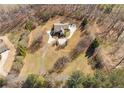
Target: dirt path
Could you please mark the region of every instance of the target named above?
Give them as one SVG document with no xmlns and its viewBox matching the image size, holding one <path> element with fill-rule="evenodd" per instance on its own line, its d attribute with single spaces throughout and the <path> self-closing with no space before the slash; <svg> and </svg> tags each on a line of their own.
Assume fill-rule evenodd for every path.
<svg viewBox="0 0 124 93">
<path fill-rule="evenodd" d="M 2 53 L 1 52 L 1 57 L 2 57 L 0 61 L 0 74 L 4 76 L 7 76 L 7 72 L 4 71 L 4 64 L 5 64 L 8 57 L 8 53 L 9 55 L 10 50 L 8 50 L 6 51 Z"/>
<path fill-rule="evenodd" d="M 46 73 L 47 72 L 45 66 L 45 61 L 44 61 L 46 56 L 48 52 L 48 50 L 49 44 L 45 44 L 47 45 L 44 45 L 43 49 L 41 50 L 43 50 L 41 56 L 42 54 L 42 58 L 41 62 L 42 66 L 41 64 L 40 74 L 42 74 L 42 75 Z"/>
</svg>

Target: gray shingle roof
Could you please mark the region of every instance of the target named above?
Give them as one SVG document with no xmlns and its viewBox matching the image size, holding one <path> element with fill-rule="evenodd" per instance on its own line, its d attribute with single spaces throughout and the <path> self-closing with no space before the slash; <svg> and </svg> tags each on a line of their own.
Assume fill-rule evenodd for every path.
<svg viewBox="0 0 124 93">
<path fill-rule="evenodd" d="M 54 31 L 56 31 L 56 32 L 61 30 L 61 28 L 66 29 L 68 29 L 68 24 L 66 23 L 67 24 L 57 23 L 55 24 L 54 25 Z"/>
</svg>

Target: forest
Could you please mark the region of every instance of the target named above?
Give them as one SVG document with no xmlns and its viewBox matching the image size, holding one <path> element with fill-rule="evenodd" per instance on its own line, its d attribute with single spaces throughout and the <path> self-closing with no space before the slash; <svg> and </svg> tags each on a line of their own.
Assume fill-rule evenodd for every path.
<svg viewBox="0 0 124 93">
<path fill-rule="evenodd" d="M 0 87 L 3 88 L 116 88 L 123 88 L 124 86 L 124 52 L 123 53 L 124 47 L 124 6 L 116 4 L 77 4 L 49 5 L 41 4 L 37 5 L 33 4 L 29 5 L 2 5 L 6 7 L 0 7 L 0 37 L 6 37 L 11 43 L 16 51 L 10 48 L 10 55 L 8 55 L 8 59 L 11 59 L 12 56 L 9 56 L 15 51 L 14 59 L 12 63 L 7 60 L 4 66 L 2 67 L 1 64 L 2 55 L 1 50 L 0 53 Z M 64 46 L 60 46 L 58 41 L 53 44 L 49 44 L 50 35 L 47 33 L 52 30 L 52 28 L 55 23 L 62 23 L 60 24 L 68 23 L 76 25 L 76 29 L 71 38 L 69 38 Z M 67 37 L 71 32 L 65 32 L 69 30 L 67 28 L 64 33 Z M 2 75 L 3 73 L 2 68 L 4 68 L 4 71 L 8 73 L 6 76 Z M 60 38 L 53 36 L 53 38 L 59 40 Z M 0 43 L 0 50 L 2 46 Z"/>
</svg>

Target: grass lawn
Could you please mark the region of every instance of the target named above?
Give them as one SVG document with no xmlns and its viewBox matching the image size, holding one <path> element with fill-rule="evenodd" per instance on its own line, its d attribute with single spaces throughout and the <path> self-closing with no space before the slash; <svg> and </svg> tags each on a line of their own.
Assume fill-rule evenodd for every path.
<svg viewBox="0 0 124 93">
<path fill-rule="evenodd" d="M 81 71 L 85 74 L 93 74 L 94 71 L 92 69 L 90 65 L 88 65 L 88 61 L 84 54 L 80 54 L 77 58 L 68 64 L 68 65 L 61 74 L 68 75 L 73 74 L 71 73 L 78 70 Z"/>
<path fill-rule="evenodd" d="M 39 73 L 39 72 L 41 65 L 41 59 L 42 61 L 41 57 L 41 53 L 40 52 L 36 52 L 33 54 L 27 53 L 25 58 L 24 61 L 24 65 L 20 74 L 20 76 L 24 77 L 23 76 L 25 77 L 26 76 L 29 74 L 34 73 Z"/>
</svg>

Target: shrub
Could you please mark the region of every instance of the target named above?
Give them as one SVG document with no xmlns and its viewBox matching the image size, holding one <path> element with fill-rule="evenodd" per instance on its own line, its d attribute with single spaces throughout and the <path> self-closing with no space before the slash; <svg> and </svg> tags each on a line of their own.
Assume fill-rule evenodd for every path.
<svg viewBox="0 0 124 93">
<path fill-rule="evenodd" d="M 34 74 L 30 74 L 27 79 L 26 82 L 25 82 L 23 87 L 30 88 L 40 88 L 45 87 L 46 81 L 47 80 L 43 79 L 45 78 L 39 75 Z"/>
<path fill-rule="evenodd" d="M 85 17 L 82 21 L 80 26 L 81 30 L 85 30 L 84 29 L 88 23 L 87 17 L 86 19 Z"/>
<path fill-rule="evenodd" d="M 23 61 L 24 57 L 22 56 L 16 56 L 15 61 L 13 65 L 13 70 L 17 72 L 18 74 L 20 72 L 22 67 L 23 67 Z"/>
<path fill-rule="evenodd" d="M 32 30 L 36 28 L 36 27 L 33 23 L 32 21 L 28 21 L 25 26 L 25 29 L 31 32 Z"/>
<path fill-rule="evenodd" d="M 106 5 L 104 8 L 104 13 L 109 14 L 110 14 L 112 10 L 114 5 Z"/>
<path fill-rule="evenodd" d="M 2 87 L 6 84 L 6 80 L 5 80 L 1 78 L 0 79 L 0 87 Z"/>
<path fill-rule="evenodd" d="M 82 73 L 78 71 L 74 72 L 73 72 L 69 79 L 68 78 L 66 85 L 68 86 L 66 87 L 73 88 L 78 88 L 82 87 L 82 84 L 81 83 L 83 79 L 82 77 Z"/>
<path fill-rule="evenodd" d="M 66 66 L 69 61 L 69 59 L 68 58 L 64 56 L 64 57 L 59 58 L 56 62 L 53 67 L 53 70 L 56 72 L 61 72 Z"/>
<path fill-rule="evenodd" d="M 29 38 L 27 37 L 29 34 L 28 30 L 27 32 L 22 33 L 19 38 L 18 43 L 20 45 L 24 47 L 25 48 L 27 48 L 28 44 L 28 42 Z"/>
<path fill-rule="evenodd" d="M 66 85 L 67 83 L 67 87 L 72 88 L 82 88 L 80 87 L 88 88 L 95 87 L 93 88 L 98 87 L 98 83 L 96 79 L 94 79 L 96 78 L 89 75 L 86 75 L 79 71 L 75 71 L 77 72 L 72 73 L 71 77 L 68 79 Z"/>
<path fill-rule="evenodd" d="M 41 18 L 43 21 L 44 22 L 48 21 L 50 17 L 51 17 L 49 13 L 45 12 L 41 14 Z"/>
<path fill-rule="evenodd" d="M 26 55 L 26 48 L 20 45 L 19 44 L 17 48 L 18 52 L 17 50 L 18 54 L 19 55 L 25 57 Z"/>
</svg>

